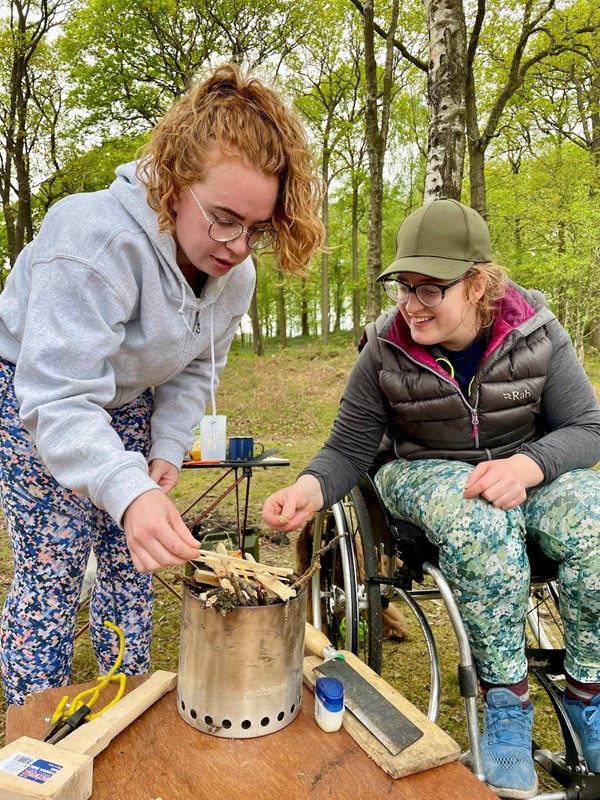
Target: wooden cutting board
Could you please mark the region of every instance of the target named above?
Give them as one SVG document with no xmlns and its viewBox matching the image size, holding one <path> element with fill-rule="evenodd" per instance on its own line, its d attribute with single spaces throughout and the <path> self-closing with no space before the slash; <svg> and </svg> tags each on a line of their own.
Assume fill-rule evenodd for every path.
<svg viewBox="0 0 600 800">
<path fill-rule="evenodd" d="M 426 770 L 457 760 L 460 755 L 460 747 L 452 738 L 433 723 L 424 714 L 356 656 L 348 651 L 340 651 L 350 666 L 354 669 L 384 697 L 423 732 L 422 737 L 395 756 L 346 708 L 344 715 L 343 726 L 362 749 L 386 772 L 394 778 L 399 778 Z M 322 663 L 322 659 L 316 656 L 306 656 L 304 660 L 304 683 L 313 690 L 317 676 L 314 671 L 314 667 Z"/>
</svg>

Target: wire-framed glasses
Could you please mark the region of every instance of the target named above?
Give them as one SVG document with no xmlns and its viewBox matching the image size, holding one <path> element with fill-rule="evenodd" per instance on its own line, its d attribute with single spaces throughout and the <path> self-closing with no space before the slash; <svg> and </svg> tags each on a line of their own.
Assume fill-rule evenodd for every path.
<svg viewBox="0 0 600 800">
<path fill-rule="evenodd" d="M 248 248 L 255 250 L 260 250 L 274 243 L 277 238 L 277 232 L 273 229 L 268 227 L 251 230 L 246 230 L 240 222 L 215 216 L 213 220 L 210 219 L 195 195 L 192 189 L 188 186 L 190 192 L 192 196 L 202 213 L 208 223 L 208 234 L 211 239 L 218 242 L 229 242 L 234 240 L 245 234 Z"/>
<path fill-rule="evenodd" d="M 403 305 L 407 303 L 410 295 L 414 293 L 421 304 L 427 307 L 435 307 L 441 304 L 448 290 L 467 279 L 472 274 L 468 272 L 455 280 L 446 284 L 421 283 L 413 287 L 393 277 L 385 278 L 381 282 L 387 295 L 396 303 Z"/>
</svg>

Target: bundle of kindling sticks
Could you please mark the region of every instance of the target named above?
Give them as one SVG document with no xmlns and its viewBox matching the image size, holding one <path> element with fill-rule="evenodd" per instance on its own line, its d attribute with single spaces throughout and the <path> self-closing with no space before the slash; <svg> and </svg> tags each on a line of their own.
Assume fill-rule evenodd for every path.
<svg viewBox="0 0 600 800">
<path fill-rule="evenodd" d="M 223 544 L 219 543 L 214 551 L 200 550 L 198 556 L 190 562 L 195 568 L 193 574 L 182 579 L 198 597 L 205 607 L 212 607 L 224 616 L 237 607 L 267 605 L 287 601 L 297 595 L 320 566 L 318 559 L 314 560 L 311 566 L 301 577 L 296 576 L 292 568 L 271 566 L 256 561 L 248 552 L 243 557 L 234 555 L 227 551 Z"/>
</svg>

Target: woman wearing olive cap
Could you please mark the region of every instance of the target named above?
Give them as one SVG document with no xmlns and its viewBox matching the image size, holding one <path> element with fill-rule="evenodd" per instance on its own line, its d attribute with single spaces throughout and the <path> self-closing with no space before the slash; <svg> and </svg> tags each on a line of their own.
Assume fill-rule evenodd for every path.
<svg viewBox="0 0 600 800">
<path fill-rule="evenodd" d="M 309 514 L 341 499 L 371 467 L 385 432 L 391 438 L 394 452 L 374 478 L 383 501 L 393 517 L 419 525 L 439 548 L 439 566 L 451 587 L 467 628 L 485 701 L 482 759 L 487 783 L 502 797 L 529 798 L 536 794 L 538 785 L 531 752 L 532 706 L 529 699 L 524 634 L 530 571 L 525 548 L 526 530 L 548 557 L 560 562 L 561 611 L 565 627 L 567 678 L 564 705 L 578 735 L 590 770 L 600 772 L 600 472 L 588 469 L 600 461 L 600 408 L 568 336 L 539 294 L 513 284 L 493 261 L 487 225 L 475 211 L 453 200 L 437 200 L 412 213 L 399 227 L 395 262 L 378 278 L 398 307 L 367 326 L 360 355 L 346 385 L 335 424 L 326 443 L 293 485 L 275 493 L 265 501 L 264 518 L 273 529 L 291 530 L 302 525 Z"/>
</svg>

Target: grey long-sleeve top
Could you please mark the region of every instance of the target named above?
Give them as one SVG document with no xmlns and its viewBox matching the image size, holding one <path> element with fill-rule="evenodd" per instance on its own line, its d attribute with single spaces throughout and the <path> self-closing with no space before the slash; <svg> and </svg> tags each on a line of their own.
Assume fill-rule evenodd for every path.
<svg viewBox="0 0 600 800">
<path fill-rule="evenodd" d="M 540 402 L 540 429 L 544 431 L 537 440 L 522 444 L 518 451 L 531 457 L 543 469 L 545 484 L 567 471 L 593 466 L 600 461 L 600 410 L 592 387 L 576 355 L 569 336 L 547 308 L 541 318 L 552 349 Z M 379 364 L 374 360 L 371 343 L 367 342 L 360 354 L 349 377 L 332 430 L 325 444 L 302 473 L 314 475 L 320 482 L 326 507 L 340 500 L 370 468 L 393 415 L 389 400 L 381 386 Z M 519 287 L 513 287 L 536 308 L 540 308 L 529 293 Z M 379 342 L 382 347 L 392 346 L 383 336 Z M 484 368 L 489 352 L 479 369 Z"/>
</svg>

